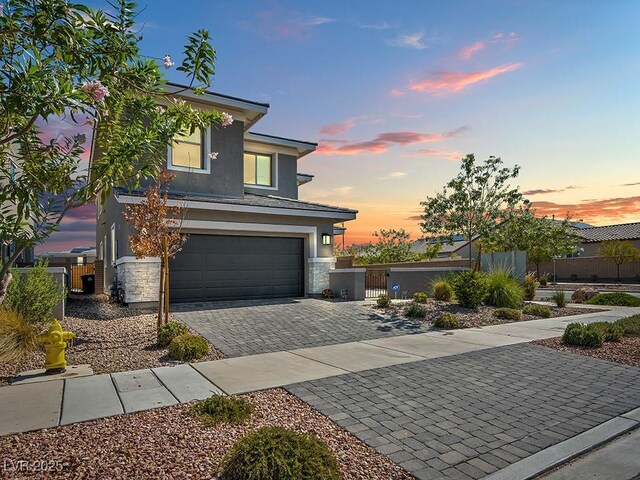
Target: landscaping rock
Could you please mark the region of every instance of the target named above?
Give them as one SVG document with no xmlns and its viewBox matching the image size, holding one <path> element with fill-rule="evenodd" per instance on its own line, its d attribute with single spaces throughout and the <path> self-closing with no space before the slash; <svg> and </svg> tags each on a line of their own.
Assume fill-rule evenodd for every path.
<svg viewBox="0 0 640 480">
<path fill-rule="evenodd" d="M 571 301 L 575 303 L 584 303 L 594 296 L 598 294 L 599 292 L 597 289 L 589 287 L 583 287 L 574 291 L 571 297 Z"/>
</svg>

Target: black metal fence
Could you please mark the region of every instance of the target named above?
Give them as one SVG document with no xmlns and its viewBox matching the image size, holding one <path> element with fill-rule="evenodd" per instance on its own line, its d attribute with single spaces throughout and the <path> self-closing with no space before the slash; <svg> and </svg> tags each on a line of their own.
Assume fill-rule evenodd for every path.
<svg viewBox="0 0 640 480">
<path fill-rule="evenodd" d="M 374 298 L 379 296 L 380 294 L 387 293 L 387 276 L 385 270 L 367 270 L 365 276 L 365 296 L 368 298 Z"/>
</svg>

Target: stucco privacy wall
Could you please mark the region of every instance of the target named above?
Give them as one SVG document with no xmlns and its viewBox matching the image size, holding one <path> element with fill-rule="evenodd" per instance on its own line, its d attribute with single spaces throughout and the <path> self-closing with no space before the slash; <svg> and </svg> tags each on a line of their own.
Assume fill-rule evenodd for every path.
<svg viewBox="0 0 640 480">
<path fill-rule="evenodd" d="M 330 281 L 330 287 L 336 296 L 341 296 L 341 291 L 346 290 L 347 292 L 346 300 L 365 300 L 365 282 L 366 268 L 351 268 L 349 269 L 337 269 L 329 271 Z"/>
<path fill-rule="evenodd" d="M 125 294 L 124 302 L 136 306 L 145 306 L 157 302 L 158 296 L 160 268 L 160 259 L 156 257 L 137 259 L 131 256 L 126 256 L 118 259 L 116 263 L 116 269 Z"/>
</svg>

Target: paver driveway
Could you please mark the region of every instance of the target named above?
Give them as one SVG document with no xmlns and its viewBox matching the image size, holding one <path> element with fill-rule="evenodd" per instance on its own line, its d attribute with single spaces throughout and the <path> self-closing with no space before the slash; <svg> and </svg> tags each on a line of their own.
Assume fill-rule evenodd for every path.
<svg viewBox="0 0 640 480">
<path fill-rule="evenodd" d="M 227 356 L 232 357 L 373 339 L 390 336 L 424 332 L 419 323 L 400 318 L 390 318 L 378 314 L 363 302 L 345 302 L 303 298 L 299 299 L 259 300 L 180 304 L 173 306 L 174 315 L 205 337 Z"/>
<path fill-rule="evenodd" d="M 481 478 L 521 459 L 640 406 L 640 369 L 527 344 L 518 344 L 305 382 L 286 388 L 293 393 L 421 479 L 458 479 Z"/>
</svg>

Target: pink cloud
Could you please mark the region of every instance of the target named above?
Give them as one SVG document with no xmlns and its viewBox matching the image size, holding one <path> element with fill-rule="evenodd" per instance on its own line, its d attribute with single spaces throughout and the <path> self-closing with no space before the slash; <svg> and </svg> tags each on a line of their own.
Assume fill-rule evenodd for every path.
<svg viewBox="0 0 640 480">
<path fill-rule="evenodd" d="M 483 41 L 478 41 L 466 46 L 459 50 L 457 54 L 458 57 L 467 60 L 471 59 L 474 54 L 479 51 L 487 47 Z"/>
<path fill-rule="evenodd" d="M 392 96 L 400 96 L 405 95 L 406 92 L 400 89 L 394 88 L 388 93 Z"/>
<path fill-rule="evenodd" d="M 447 72 L 439 72 L 426 79 L 409 85 L 410 90 L 421 92 L 425 91 L 431 93 L 453 93 L 461 91 L 474 84 L 518 69 L 523 66 L 523 63 L 515 63 L 496 67 L 486 70 L 466 73 L 453 71 Z"/>
<path fill-rule="evenodd" d="M 346 119 L 341 122 L 337 122 L 332 124 L 325 125 L 320 128 L 320 133 L 324 135 L 336 135 L 342 133 L 351 129 L 355 127 L 358 121 L 366 117 L 362 116 L 359 116 L 357 117 L 353 117 Z"/>
<path fill-rule="evenodd" d="M 403 156 L 408 157 L 434 156 L 439 157 L 454 161 L 459 161 L 464 155 L 457 151 L 446 150 L 426 149 L 421 149 Z"/>
<path fill-rule="evenodd" d="M 242 25 L 254 32 L 258 33 L 269 40 L 281 40 L 286 39 L 303 40 L 309 36 L 312 28 L 318 26 L 335 22 L 335 19 L 321 16 L 310 16 L 294 14 L 281 8 L 277 8 L 273 10 L 265 10 L 257 13 L 255 22 L 242 22 Z"/>
<path fill-rule="evenodd" d="M 400 146 L 436 142 L 456 136 L 465 131 L 468 127 L 461 127 L 453 131 L 442 133 L 423 133 L 412 131 L 386 132 L 378 134 L 374 139 L 358 142 L 350 142 L 342 140 L 322 140 L 316 151 L 317 153 L 331 155 L 354 155 L 364 153 L 377 154 L 385 152 L 393 145 L 402 145 Z"/>
</svg>

